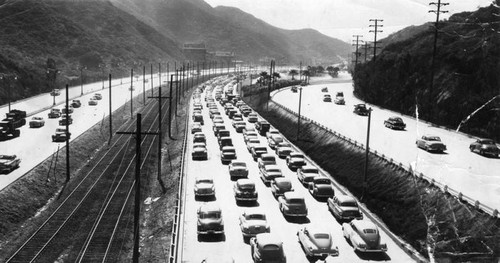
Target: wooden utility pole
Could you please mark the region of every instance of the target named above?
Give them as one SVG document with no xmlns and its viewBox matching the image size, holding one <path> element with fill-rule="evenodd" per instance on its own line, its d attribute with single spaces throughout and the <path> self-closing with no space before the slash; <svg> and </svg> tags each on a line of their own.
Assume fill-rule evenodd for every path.
<svg viewBox="0 0 500 263">
<path fill-rule="evenodd" d="M 368 169 L 369 155 L 369 142 L 370 134 L 371 116 L 372 108 L 369 108 L 368 111 L 368 116 L 367 135 L 365 151 L 365 155 L 364 172 L 363 187 L 361 200 L 366 201 L 366 197 L 367 193 L 366 193 L 368 185 L 367 180 Z"/>
<path fill-rule="evenodd" d="M 70 138 L 69 125 L 70 118 L 68 106 L 69 104 L 69 86 L 70 85 L 66 84 L 66 96 L 65 113 L 66 121 L 65 125 L 66 129 L 66 182 L 67 184 L 70 180 L 70 153 L 69 142 Z"/>
<path fill-rule="evenodd" d="M 368 49 L 371 47 L 368 42 L 365 42 L 364 45 L 363 50 L 364 48 L 364 61 L 366 64 L 367 59 Z"/>
<path fill-rule="evenodd" d="M 378 43 L 377 40 L 377 33 L 379 33 L 383 32 L 382 30 L 378 30 L 379 27 L 383 27 L 383 25 L 380 25 L 379 22 L 383 22 L 383 20 L 381 19 L 370 19 L 369 21 L 374 23 L 373 25 L 369 25 L 369 27 L 374 27 L 374 30 L 370 30 L 369 32 L 374 32 L 373 51 L 373 58 L 374 62 L 376 60 L 377 44 Z"/>
<path fill-rule="evenodd" d="M 112 129 L 112 87 L 111 83 L 112 81 L 112 77 L 110 73 L 109 76 L 109 129 L 110 137 L 109 135 L 108 145 L 112 144 L 111 143 L 112 137 L 113 136 Z"/>
</svg>

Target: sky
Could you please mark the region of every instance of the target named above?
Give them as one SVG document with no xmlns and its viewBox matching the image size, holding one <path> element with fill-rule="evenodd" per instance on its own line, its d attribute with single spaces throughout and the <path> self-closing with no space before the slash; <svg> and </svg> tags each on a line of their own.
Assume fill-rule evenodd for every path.
<svg viewBox="0 0 500 263">
<path fill-rule="evenodd" d="M 230 6 L 238 8 L 274 26 L 285 29 L 295 29 L 310 28 L 315 29 L 324 34 L 351 43 L 354 35 L 363 35 L 363 38 L 369 41 L 373 40 L 374 34 L 369 32 L 371 23 L 369 19 L 383 19 L 381 31 L 377 37 L 379 39 L 410 25 L 420 25 L 427 22 L 435 21 L 436 15 L 428 11 L 436 9 L 435 5 L 429 5 L 430 2 L 438 2 L 438 0 L 204 0 L 213 7 L 218 6 Z M 493 0 L 442 0 L 450 4 L 441 8 L 446 11 L 450 13 L 441 14 L 441 18 L 448 18 L 450 14 L 465 11 L 473 11 L 480 7 L 488 6 Z"/>
</svg>

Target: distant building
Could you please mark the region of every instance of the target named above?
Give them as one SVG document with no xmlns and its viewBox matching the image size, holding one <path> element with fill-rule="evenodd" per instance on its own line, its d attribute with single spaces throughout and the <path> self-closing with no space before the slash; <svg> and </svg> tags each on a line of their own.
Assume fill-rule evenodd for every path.
<svg viewBox="0 0 500 263">
<path fill-rule="evenodd" d="M 216 51 L 212 52 L 209 52 L 208 54 L 208 58 L 206 58 L 210 61 L 216 61 L 218 64 L 218 68 L 219 66 L 219 65 L 223 64 L 224 67 L 227 67 L 227 65 L 230 65 L 230 67 L 234 67 L 234 60 L 235 56 L 234 52 L 220 51 Z"/>
<path fill-rule="evenodd" d="M 203 62 L 207 60 L 207 52 L 206 47 L 204 43 L 185 43 L 183 46 L 183 52 L 187 60 L 201 62 Z"/>
</svg>

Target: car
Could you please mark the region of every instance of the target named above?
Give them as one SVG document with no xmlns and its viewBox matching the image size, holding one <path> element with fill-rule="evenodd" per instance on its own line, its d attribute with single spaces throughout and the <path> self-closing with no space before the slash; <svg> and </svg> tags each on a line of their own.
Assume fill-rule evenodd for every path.
<svg viewBox="0 0 500 263">
<path fill-rule="evenodd" d="M 193 134 L 197 132 L 202 132 L 202 128 L 201 123 L 195 122 L 194 122 L 191 127 L 191 134 Z"/>
<path fill-rule="evenodd" d="M 388 119 L 384 121 L 384 126 L 391 129 L 403 130 L 406 128 L 406 124 L 404 122 L 400 117 L 394 116 L 393 117 L 389 117 Z"/>
<path fill-rule="evenodd" d="M 193 144 L 192 155 L 192 160 L 196 160 L 199 159 L 204 160 L 208 160 L 208 153 L 207 148 L 205 143 L 198 142 Z"/>
<path fill-rule="evenodd" d="M 262 169 L 259 170 L 259 174 L 261 179 L 264 183 L 265 185 L 269 185 L 271 183 L 270 182 L 279 177 L 283 177 L 283 175 L 281 170 L 278 165 L 272 164 L 267 164 L 269 165 L 264 165 Z"/>
<path fill-rule="evenodd" d="M 280 143 L 284 142 L 284 138 L 280 135 L 271 135 L 269 139 L 268 140 L 269 147 L 272 149 L 275 149 L 279 143 Z"/>
<path fill-rule="evenodd" d="M 307 165 L 297 169 L 296 174 L 297 172 L 297 177 L 298 179 L 303 185 L 308 186 L 311 181 L 312 183 L 313 178 L 319 175 L 319 171 L 318 168 L 310 165 Z"/>
<path fill-rule="evenodd" d="M 442 142 L 439 136 L 429 135 L 423 135 L 422 137 L 416 140 L 416 143 L 417 147 L 425 150 L 429 152 L 439 152 L 441 153 L 447 150 L 447 149 L 446 145 Z"/>
<path fill-rule="evenodd" d="M 278 197 L 279 207 L 280 211 L 284 216 L 295 217 L 307 217 L 308 211 L 303 195 L 302 197 L 298 192 L 292 191 L 290 192 L 286 192 L 281 196 Z"/>
<path fill-rule="evenodd" d="M 293 151 L 286 157 L 286 163 L 288 167 L 292 170 L 295 170 L 305 165 L 306 165 L 305 159 L 303 154 L 299 152 Z"/>
<path fill-rule="evenodd" d="M 243 212 L 239 217 L 239 224 L 242 234 L 246 238 L 253 237 L 258 234 L 265 233 L 270 233 L 270 227 L 267 221 L 266 215 L 264 211 L 260 209 L 256 208 L 257 209 L 248 209 Z"/>
<path fill-rule="evenodd" d="M 214 117 L 219 116 L 221 116 L 221 114 L 217 108 L 213 109 L 210 109 L 209 111 L 209 115 L 211 119 L 214 119 Z"/>
<path fill-rule="evenodd" d="M 246 163 L 242 161 L 232 160 L 231 161 L 228 167 L 231 181 L 232 180 L 235 178 L 247 178 L 248 176 L 248 169 Z"/>
<path fill-rule="evenodd" d="M 337 246 L 333 242 L 331 233 L 326 230 L 312 226 L 304 226 L 297 231 L 297 235 L 298 241 L 303 249 L 307 257 L 314 258 L 320 258 L 325 259 L 329 256 L 339 256 L 339 250 Z"/>
<path fill-rule="evenodd" d="M 258 138 L 258 134 L 254 131 L 245 131 L 243 132 L 243 136 L 245 143 L 246 143 L 250 137 L 257 138 Z"/>
<path fill-rule="evenodd" d="M 252 180 L 245 178 L 241 178 L 243 179 L 239 179 L 234 183 L 233 190 L 234 196 L 236 200 L 236 202 L 247 201 L 256 202 L 258 198 L 258 194 L 256 190 L 255 184 Z"/>
<path fill-rule="evenodd" d="M 299 90 L 298 89 L 296 86 L 292 86 L 291 89 L 292 92 L 295 93 Z"/>
<path fill-rule="evenodd" d="M 236 132 L 240 133 L 244 131 L 243 130 L 246 126 L 246 122 L 244 121 L 233 121 L 232 126 L 235 128 Z"/>
<path fill-rule="evenodd" d="M 276 198 L 283 195 L 285 192 L 294 191 L 292 184 L 290 179 L 283 177 L 278 177 L 271 181 L 270 185 L 271 191 L 274 197 Z"/>
<path fill-rule="evenodd" d="M 207 177 L 197 177 L 196 179 L 195 177 L 194 193 L 195 197 L 204 197 L 208 196 L 212 197 L 215 196 L 215 188 L 213 178 Z"/>
<path fill-rule="evenodd" d="M 275 149 L 275 151 L 276 155 L 280 158 L 286 158 L 293 150 L 290 143 L 286 142 L 280 142 L 282 143 L 278 143 Z"/>
<path fill-rule="evenodd" d="M 230 131 L 225 129 L 224 129 L 217 131 L 217 140 L 220 145 L 221 138 L 226 137 L 230 137 Z"/>
<path fill-rule="evenodd" d="M 309 184 L 308 186 L 308 190 L 313 197 L 318 198 L 328 198 L 334 196 L 335 192 L 334 191 L 333 185 L 330 179 L 324 176 L 315 176 Z"/>
<path fill-rule="evenodd" d="M 241 111 L 241 112 L 244 117 L 248 117 L 251 112 L 252 114 L 252 110 L 251 108 L 247 106 L 248 107 L 242 107 L 240 111 Z"/>
<path fill-rule="evenodd" d="M 37 116 L 33 116 L 29 123 L 29 127 L 32 128 L 39 128 L 44 126 L 45 124 L 45 119 L 44 121 L 43 117 Z"/>
<path fill-rule="evenodd" d="M 274 128 L 270 128 L 268 132 L 266 134 L 266 138 L 269 139 L 270 139 L 272 135 L 280 135 L 280 134 L 279 130 L 278 130 Z"/>
<path fill-rule="evenodd" d="M 72 119 L 71 115 L 62 115 L 62 117 L 59 121 L 59 125 L 61 125 L 62 126 L 67 124 L 70 125 L 73 123 L 73 119 Z"/>
<path fill-rule="evenodd" d="M 81 107 L 81 101 L 76 99 L 74 101 L 73 99 L 71 105 L 73 108 L 77 108 Z"/>
<path fill-rule="evenodd" d="M 95 97 L 91 98 L 90 98 L 88 102 L 88 105 L 91 106 L 95 106 L 99 103 L 98 102 Z"/>
<path fill-rule="evenodd" d="M 74 111 L 73 107 L 71 106 L 72 105 L 68 106 L 68 114 L 72 114 Z M 62 115 L 63 114 L 66 114 L 66 107 L 63 107 L 61 110 Z"/>
<path fill-rule="evenodd" d="M 223 124 L 218 123 L 214 123 L 213 127 L 212 128 L 215 136 L 217 136 L 219 130 L 223 130 L 225 129 L 225 125 Z"/>
<path fill-rule="evenodd" d="M 256 113 L 252 112 L 253 113 L 249 113 L 247 117 L 247 121 L 250 123 L 256 123 L 258 121 L 258 117 Z"/>
<path fill-rule="evenodd" d="M 203 108 L 203 106 L 201 102 L 194 102 L 193 104 L 193 108 L 199 108 L 201 111 Z"/>
<path fill-rule="evenodd" d="M 95 93 L 93 97 L 95 100 L 101 100 L 102 99 L 102 95 L 99 93 Z"/>
<path fill-rule="evenodd" d="M 219 206 L 216 203 L 211 202 L 205 203 L 198 208 L 197 213 L 197 235 L 224 235 L 224 222 L 222 216 L 222 212 Z"/>
<path fill-rule="evenodd" d="M 252 147 L 256 146 L 260 146 L 260 140 L 256 137 L 249 137 L 249 138 L 246 142 L 247 149 L 251 154 L 251 151 Z"/>
<path fill-rule="evenodd" d="M 334 100 L 334 103 L 340 105 L 345 105 L 345 102 L 343 92 L 338 92 L 337 91 L 336 96 Z"/>
<path fill-rule="evenodd" d="M 494 157 L 498 157 L 500 154 L 500 149 L 498 148 L 493 140 L 489 139 L 479 138 L 481 139 L 478 139 L 474 142 L 470 144 L 469 148 L 471 152 L 476 152 L 484 156 L 488 155 Z"/>
<path fill-rule="evenodd" d="M 342 221 L 350 221 L 356 219 L 363 219 L 363 215 L 360 210 L 357 202 L 354 197 L 347 195 L 336 195 L 327 199 L 327 203 L 328 209 L 337 220 Z"/>
<path fill-rule="evenodd" d="M 325 94 L 323 97 L 323 101 L 326 102 L 332 102 L 332 99 L 330 95 L 329 94 Z"/>
<path fill-rule="evenodd" d="M 368 116 L 369 112 L 370 111 L 366 108 L 366 104 L 356 104 L 355 106 L 354 104 L 354 108 L 353 112 L 356 114 L 363 116 Z"/>
<path fill-rule="evenodd" d="M 237 159 L 237 157 L 235 147 L 231 146 L 223 146 L 221 152 L 221 161 L 223 164 L 227 164 L 228 163 L 232 160 Z"/>
<path fill-rule="evenodd" d="M 261 154 L 257 161 L 259 170 L 264 168 L 264 165 L 270 165 L 268 164 L 276 165 L 276 159 L 274 155 L 269 153 L 264 153 L 266 154 Z"/>
<path fill-rule="evenodd" d="M 252 155 L 254 161 L 258 161 L 257 160 L 261 155 L 262 154 L 267 153 L 267 147 L 266 147 L 262 145 L 253 145 L 255 146 L 251 147 L 250 152 Z"/>
<path fill-rule="evenodd" d="M 15 155 L 0 155 L 0 173 L 5 174 L 7 174 L 18 168 L 19 168 L 21 160 Z"/>
<path fill-rule="evenodd" d="M 71 133 L 67 133 L 66 129 L 64 128 L 57 128 L 54 135 L 52 135 L 52 141 L 55 142 L 63 142 L 70 139 Z"/>
<path fill-rule="evenodd" d="M 233 146 L 232 140 L 231 137 L 227 136 L 228 137 L 222 137 L 218 140 L 219 144 L 219 150 L 222 150 L 223 147 L 228 146 Z"/>
<path fill-rule="evenodd" d="M 278 236 L 270 233 L 261 233 L 250 239 L 251 254 L 253 262 L 258 263 L 270 262 L 277 263 L 286 263 L 286 257 L 284 253 L 283 243 Z"/>
<path fill-rule="evenodd" d="M 323 92 L 328 92 L 328 88 L 326 87 L 324 87 L 320 90 Z"/>
<path fill-rule="evenodd" d="M 52 108 L 48 114 L 48 118 L 59 118 L 61 115 L 61 111 L 60 109 Z"/>
<path fill-rule="evenodd" d="M 60 93 L 60 89 L 53 89 L 50 93 L 51 96 L 58 96 L 62 93 Z"/>
<path fill-rule="evenodd" d="M 198 122 L 202 125 L 204 125 L 204 121 L 203 116 L 201 113 L 196 113 L 192 115 L 192 119 L 194 122 Z"/>
<path fill-rule="evenodd" d="M 265 136 L 268 131 L 269 131 L 270 127 L 270 123 L 264 120 L 260 120 L 255 123 L 255 127 L 257 131 L 260 135 Z"/>
<path fill-rule="evenodd" d="M 224 125 L 224 121 L 222 117 L 223 116 L 217 116 L 216 114 L 212 120 L 214 125 L 216 124 L 220 124 Z"/>
<path fill-rule="evenodd" d="M 373 222 L 366 220 L 361 220 L 355 219 L 350 222 L 342 224 L 342 228 L 344 237 L 349 241 L 353 247 L 355 251 L 364 252 L 387 252 L 387 245 L 381 241 L 380 233 L 378 228 Z"/>
<path fill-rule="evenodd" d="M 254 125 L 246 125 L 244 129 L 243 130 L 243 134 L 245 134 L 247 132 L 256 132 Z"/>
<path fill-rule="evenodd" d="M 193 143 L 201 143 L 206 144 L 206 137 L 204 133 L 200 132 L 196 132 L 195 134 L 194 132 L 193 139 Z"/>
</svg>

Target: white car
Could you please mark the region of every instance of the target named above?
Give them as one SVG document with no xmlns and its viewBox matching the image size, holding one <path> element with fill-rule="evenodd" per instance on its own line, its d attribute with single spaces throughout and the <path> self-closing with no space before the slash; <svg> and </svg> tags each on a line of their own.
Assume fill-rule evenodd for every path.
<svg viewBox="0 0 500 263">
<path fill-rule="evenodd" d="M 239 222 L 240 228 L 244 237 L 252 237 L 258 234 L 263 233 L 270 233 L 270 227 L 267 221 L 265 212 L 258 209 L 248 209 L 241 214 L 239 218 Z"/>
<path fill-rule="evenodd" d="M 309 257 L 318 257 L 324 259 L 329 256 L 338 256 L 339 252 L 338 248 L 334 243 L 331 236 L 330 232 L 311 226 L 305 226 L 298 230 L 297 234 L 299 243 L 300 243 L 305 253 Z"/>
<path fill-rule="evenodd" d="M 366 220 L 360 220 L 356 219 L 348 223 L 342 223 L 343 234 L 346 239 L 350 241 L 354 249 L 354 250 L 362 252 L 383 252 L 387 251 L 387 245 L 381 242 L 380 232 L 377 226 L 373 222 Z"/>
<path fill-rule="evenodd" d="M 33 116 L 29 123 L 29 127 L 32 128 L 38 128 L 44 126 L 45 122 L 43 118 L 44 117 L 35 116 Z"/>
</svg>

